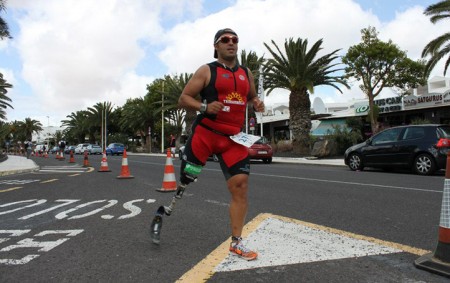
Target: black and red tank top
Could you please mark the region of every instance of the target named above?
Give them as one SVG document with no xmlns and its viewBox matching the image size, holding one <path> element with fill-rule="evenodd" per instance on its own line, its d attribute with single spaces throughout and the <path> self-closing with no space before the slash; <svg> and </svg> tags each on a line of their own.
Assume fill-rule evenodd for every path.
<svg viewBox="0 0 450 283">
<path fill-rule="evenodd" d="M 229 135 L 233 135 L 239 133 L 245 120 L 245 113 L 248 94 L 250 90 L 250 86 L 248 73 L 248 69 L 237 64 L 234 68 L 229 68 L 216 61 L 208 64 L 211 74 L 210 82 L 200 93 L 202 101 L 206 100 L 208 104 L 213 101 L 219 101 L 224 104 L 224 108 L 216 115 L 204 114 L 198 116 L 202 123 L 222 133 Z"/>
</svg>

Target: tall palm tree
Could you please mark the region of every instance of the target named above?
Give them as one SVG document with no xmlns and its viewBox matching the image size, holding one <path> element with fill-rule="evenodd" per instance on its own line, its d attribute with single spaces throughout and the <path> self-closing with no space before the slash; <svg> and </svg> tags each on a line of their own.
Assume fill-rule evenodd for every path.
<svg viewBox="0 0 450 283">
<path fill-rule="evenodd" d="M 342 93 L 337 84 L 341 84 L 349 88 L 348 84 L 342 76 L 332 76 L 332 73 L 343 70 L 343 68 L 333 68 L 340 64 L 332 64 L 333 61 L 339 57 L 336 54 L 339 50 L 334 51 L 321 57 L 317 57 L 322 45 L 323 40 L 318 40 L 308 51 L 308 41 L 299 38 L 295 41 L 291 38 L 285 41 L 284 48 L 284 52 L 282 52 L 275 42 L 271 41 L 275 49 L 272 49 L 268 44 L 264 43 L 265 47 L 269 50 L 272 58 L 268 59 L 265 65 L 264 76 L 264 84 L 267 89 L 267 96 L 276 88 L 290 90 L 289 101 L 290 120 L 289 126 L 293 136 L 293 149 L 295 153 L 306 155 L 310 154 L 311 104 L 309 94 L 313 94 L 315 86 L 326 85 L 333 87 Z"/>
<path fill-rule="evenodd" d="M 9 107 L 13 109 L 14 109 L 10 104 L 5 101 L 7 101 L 11 102 L 12 100 L 6 95 L 8 91 L 7 92 L 7 88 L 11 88 L 12 86 L 11 84 L 7 83 L 5 79 L 3 78 L 3 74 L 0 73 L 0 119 L 6 119 L 6 111 L 3 109 L 7 109 L 5 108 Z"/>
<path fill-rule="evenodd" d="M 444 34 L 429 42 L 425 47 L 422 52 L 422 56 L 423 58 L 429 55 L 431 56 L 427 63 L 426 70 L 428 75 L 438 62 L 448 54 L 450 54 L 450 31 Z M 438 21 L 450 18 L 450 0 L 445 0 L 429 6 L 425 9 L 424 14 L 428 16 L 431 16 L 430 21 L 433 23 L 439 22 Z M 450 55 L 446 61 L 444 67 L 444 77 L 445 75 L 450 63 Z"/>
</svg>

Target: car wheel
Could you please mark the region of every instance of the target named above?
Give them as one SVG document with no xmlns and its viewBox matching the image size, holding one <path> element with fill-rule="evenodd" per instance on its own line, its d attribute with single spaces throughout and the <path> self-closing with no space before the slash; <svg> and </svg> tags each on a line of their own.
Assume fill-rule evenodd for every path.
<svg viewBox="0 0 450 283">
<path fill-rule="evenodd" d="M 361 158 L 357 153 L 351 153 L 348 158 L 348 167 L 353 171 L 358 171 L 356 170 L 362 171 L 364 167 L 363 166 Z"/>
<path fill-rule="evenodd" d="M 434 173 L 436 167 L 434 159 L 429 155 L 427 154 L 419 154 L 415 159 L 413 165 L 413 170 L 416 174 L 421 175 L 430 175 Z"/>
<path fill-rule="evenodd" d="M 272 162 L 272 158 L 265 158 L 267 159 L 263 159 L 263 162 L 267 164 L 270 164 Z"/>
</svg>

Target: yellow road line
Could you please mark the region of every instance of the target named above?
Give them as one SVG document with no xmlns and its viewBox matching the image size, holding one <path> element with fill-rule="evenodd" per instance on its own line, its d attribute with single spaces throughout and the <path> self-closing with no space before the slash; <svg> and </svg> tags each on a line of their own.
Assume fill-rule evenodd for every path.
<svg viewBox="0 0 450 283">
<path fill-rule="evenodd" d="M 392 242 L 385 241 L 374 238 L 356 234 L 328 227 L 281 216 L 265 213 L 263 213 L 258 215 L 248 223 L 245 226 L 243 230 L 242 237 L 247 237 L 251 232 L 255 231 L 260 224 L 265 220 L 269 218 L 273 218 L 288 222 L 294 223 L 327 232 L 353 238 L 358 240 L 362 240 L 389 247 L 420 256 L 430 252 L 430 251 L 420 249 L 413 247 Z M 215 267 L 219 265 L 229 254 L 228 250 L 231 239 L 227 239 L 213 251 L 175 282 L 206 282 L 209 278 L 213 276 Z"/>
<path fill-rule="evenodd" d="M 79 176 L 80 174 L 78 172 L 77 174 L 67 175 L 71 177 L 75 176 Z"/>
<path fill-rule="evenodd" d="M 24 188 L 22 187 L 14 187 L 12 188 L 11 188 L 0 190 L 0 193 L 5 192 L 6 192 L 19 189 Z"/>
</svg>

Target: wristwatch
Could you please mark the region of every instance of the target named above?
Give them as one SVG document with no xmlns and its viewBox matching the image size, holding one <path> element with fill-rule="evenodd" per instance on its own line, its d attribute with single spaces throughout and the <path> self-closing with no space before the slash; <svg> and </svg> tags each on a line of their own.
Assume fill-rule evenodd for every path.
<svg viewBox="0 0 450 283">
<path fill-rule="evenodd" d="M 207 104 L 205 99 L 201 105 L 200 110 L 200 111 L 203 115 L 205 113 L 207 109 Z"/>
</svg>

